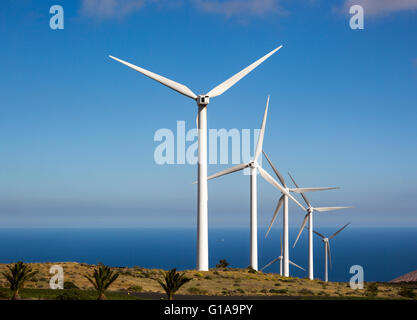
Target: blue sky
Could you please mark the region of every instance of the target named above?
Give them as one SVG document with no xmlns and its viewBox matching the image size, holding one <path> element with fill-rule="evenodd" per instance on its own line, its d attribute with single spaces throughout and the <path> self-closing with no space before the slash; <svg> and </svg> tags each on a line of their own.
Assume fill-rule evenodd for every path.
<svg viewBox="0 0 417 320">
<path fill-rule="evenodd" d="M 176 129 L 176 120 L 185 120 L 188 130 L 195 126 L 196 106 L 192 101 L 109 59 L 109 53 L 187 85 L 196 93 L 204 93 L 279 45 L 285 45 L 281 50 L 222 96 L 213 99 L 208 111 L 209 128 L 259 128 L 266 98 L 270 93 L 271 100 L 264 147 L 283 174 L 290 171 L 302 186 L 339 186 L 343 189 L 308 195 L 314 205 L 353 205 L 354 209 L 317 216 L 318 226 L 339 226 L 350 220 L 354 226 L 417 226 L 417 172 L 416 168 L 417 146 L 417 4 L 415 0 L 387 1 L 262 0 L 182 1 L 143 0 L 7 1 L 0 3 L 0 82 L 1 92 L 0 115 L 0 225 L 6 227 L 61 227 L 196 226 L 196 187 L 190 183 L 196 178 L 196 166 L 186 165 L 158 166 L 154 161 L 154 132 L 161 128 Z M 209 222 L 212 227 L 247 226 L 249 221 L 249 177 L 237 174 L 209 183 Z M 259 226 L 267 226 L 278 196 L 272 187 L 259 179 Z M 348 7 L 355 3 L 363 4 L 365 11 L 365 30 L 350 30 Z M 51 30 L 49 8 L 56 3 L 65 9 L 65 30 Z M 299 226 L 304 214 L 291 204 L 291 226 Z M 209 174 L 228 166 L 209 165 Z"/>
</svg>

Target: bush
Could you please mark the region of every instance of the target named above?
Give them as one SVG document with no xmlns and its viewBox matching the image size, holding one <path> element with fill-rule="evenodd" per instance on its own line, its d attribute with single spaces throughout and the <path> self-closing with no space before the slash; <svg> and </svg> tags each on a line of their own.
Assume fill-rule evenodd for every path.
<svg viewBox="0 0 417 320">
<path fill-rule="evenodd" d="M 269 291 L 270 293 L 279 294 L 284 294 L 288 293 L 288 290 L 286 289 L 270 289 Z"/>
<path fill-rule="evenodd" d="M 242 294 L 246 292 L 242 289 L 240 288 L 238 288 L 234 291 L 241 293 Z"/>
<path fill-rule="evenodd" d="M 297 292 L 302 295 L 307 295 L 311 296 L 315 294 L 310 290 L 305 288 L 302 289 Z"/>
<path fill-rule="evenodd" d="M 196 277 L 202 278 L 204 275 L 200 272 L 198 272 L 194 274 Z"/>
<path fill-rule="evenodd" d="M 414 292 L 412 288 L 407 287 L 403 287 L 399 290 L 398 294 L 403 297 L 408 298 L 414 298 L 416 297 L 416 293 Z"/>
<path fill-rule="evenodd" d="M 366 286 L 365 296 L 373 297 L 377 296 L 378 292 L 378 287 L 376 283 L 370 283 L 370 284 Z"/>
<path fill-rule="evenodd" d="M 255 273 L 256 275 L 257 271 L 251 267 L 248 267 L 248 272 L 251 273 Z"/>
<path fill-rule="evenodd" d="M 63 293 L 60 294 L 56 296 L 56 300 L 87 300 L 88 298 L 88 296 L 84 294 L 81 290 L 77 289 L 67 289 L 69 290 L 64 290 Z"/>
<path fill-rule="evenodd" d="M 75 285 L 72 281 L 65 281 L 64 284 L 64 289 L 79 289 L 79 287 Z"/>
<path fill-rule="evenodd" d="M 216 268 L 226 268 L 231 264 L 225 259 L 221 259 L 217 265 L 216 263 Z"/>
<path fill-rule="evenodd" d="M 137 292 L 142 292 L 143 288 L 139 285 L 133 285 L 135 286 L 130 286 L 128 289 L 128 291 Z"/>
</svg>

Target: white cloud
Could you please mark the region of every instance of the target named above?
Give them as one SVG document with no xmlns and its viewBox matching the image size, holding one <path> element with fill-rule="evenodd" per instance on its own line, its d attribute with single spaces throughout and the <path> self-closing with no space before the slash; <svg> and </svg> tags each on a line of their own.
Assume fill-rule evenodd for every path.
<svg viewBox="0 0 417 320">
<path fill-rule="evenodd" d="M 348 10 L 351 6 L 356 4 L 363 6 L 365 15 L 371 15 L 375 16 L 388 14 L 401 11 L 410 11 L 417 10 L 417 0 L 346 0 L 344 8 Z"/>
<path fill-rule="evenodd" d="M 209 0 L 192 0 L 195 7 L 201 11 L 214 14 L 220 14 L 228 17 L 239 16 L 237 17 L 258 16 L 262 16 L 266 15 L 270 13 L 278 13 L 285 14 L 286 12 L 279 4 L 279 0 L 215 0 L 217 1 Z"/>
<path fill-rule="evenodd" d="M 81 7 L 80 11 L 83 15 L 94 18 L 102 20 L 117 18 L 122 18 L 131 14 L 143 8 L 147 1 L 148 0 L 81 0 Z"/>
</svg>

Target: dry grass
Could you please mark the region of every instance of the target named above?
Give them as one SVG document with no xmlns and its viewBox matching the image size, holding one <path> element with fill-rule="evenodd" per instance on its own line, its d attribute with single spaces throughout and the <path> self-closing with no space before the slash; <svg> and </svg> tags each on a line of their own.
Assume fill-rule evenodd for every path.
<svg viewBox="0 0 417 320">
<path fill-rule="evenodd" d="M 347 283 L 335 282 L 325 283 L 319 280 L 310 281 L 306 279 L 281 277 L 276 274 L 258 272 L 253 273 L 246 269 L 213 269 L 207 272 L 200 272 L 193 270 L 184 271 L 192 280 L 179 290 L 178 294 L 193 294 L 247 296 L 268 296 L 272 295 L 318 297 L 346 297 L 350 298 L 361 297 L 366 297 L 366 290 L 352 290 Z M 83 275 L 92 274 L 96 266 L 71 262 L 62 263 L 29 263 L 32 268 L 39 271 L 34 280 L 26 283 L 25 288 L 36 288 L 49 289 L 49 268 L 55 264 L 61 265 L 64 269 L 64 280 L 72 282 L 81 289 L 93 289 L 92 286 Z M 135 267 L 133 268 L 113 268 L 121 273 L 118 279 L 109 289 L 113 291 L 132 290 L 140 286 L 143 292 L 163 292 L 161 288 L 155 279 L 161 276 L 161 269 L 147 269 Z M 387 283 L 378 283 L 378 289 L 377 298 L 402 298 L 397 294 L 401 287 L 395 284 Z M 0 287 L 6 287 L 7 283 L 4 278 L 0 275 Z M 0 263 L 0 272 L 5 271 L 6 265 Z"/>
</svg>

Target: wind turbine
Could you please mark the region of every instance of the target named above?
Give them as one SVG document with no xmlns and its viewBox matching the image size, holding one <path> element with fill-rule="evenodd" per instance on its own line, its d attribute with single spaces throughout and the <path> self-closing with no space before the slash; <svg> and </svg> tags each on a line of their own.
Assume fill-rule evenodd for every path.
<svg viewBox="0 0 417 320">
<path fill-rule="evenodd" d="M 263 178 L 274 186 L 284 194 L 285 194 L 300 206 L 305 209 L 291 194 L 274 180 L 259 164 L 257 160 L 261 154 L 263 144 L 267 114 L 269 103 L 269 95 L 268 97 L 265 110 L 260 132 L 255 151 L 254 158 L 247 163 L 237 165 L 228 169 L 219 172 L 208 177 L 209 180 L 242 170 L 246 168 L 250 168 L 250 239 L 251 237 L 250 246 L 250 265 L 254 270 L 258 270 L 258 257 L 257 234 L 257 175 L 257 169 Z"/>
<path fill-rule="evenodd" d="M 283 205 L 283 223 L 284 245 L 284 253 L 283 257 L 284 265 L 284 276 L 287 277 L 289 276 L 289 241 L 288 218 L 288 195 L 292 192 L 300 193 L 304 192 L 336 189 L 332 187 L 306 188 L 288 188 L 283 177 L 264 151 L 263 153 L 271 167 L 282 184 L 286 193 L 282 192 L 281 191 L 282 195 L 279 200 L 276 208 L 274 212 L 272 220 L 266 233 L 265 238 L 267 237 L 276 218 L 282 205 Z M 297 202 L 297 203 L 305 212 L 306 208 Z"/>
<path fill-rule="evenodd" d="M 314 269 L 313 264 L 314 266 L 313 251 L 313 211 L 321 212 L 332 211 L 350 208 L 352 207 L 312 207 L 311 203 L 303 192 L 300 192 L 303 198 L 308 207 L 306 208 L 307 213 L 304 218 L 303 222 L 300 229 L 295 241 L 293 247 L 294 248 L 308 220 L 309 224 L 309 270 L 308 274 L 310 280 L 314 280 Z M 289 174 L 290 177 L 296 187 L 299 188 L 294 178 Z M 335 189 L 337 188 L 332 188 Z"/>
<path fill-rule="evenodd" d="M 282 270 L 283 265 L 282 263 L 283 259 L 282 250 L 283 252 L 282 237 L 281 235 L 281 244 L 280 249 L 281 247 L 280 256 L 274 259 L 264 266 L 260 271 L 262 271 L 274 263 L 279 260 L 280 272 L 280 276 L 284 275 L 282 274 L 283 268 Z M 294 266 L 304 271 L 305 271 L 305 269 L 296 264 L 290 260 L 289 263 Z"/>
<path fill-rule="evenodd" d="M 328 242 L 338 234 L 350 224 L 350 222 L 349 222 L 336 232 L 329 237 L 327 238 L 323 235 L 315 231 L 313 231 L 315 234 L 321 237 L 324 244 L 325 256 L 325 270 L 324 274 L 325 278 L 325 282 L 328 282 L 328 261 L 329 259 L 330 267 L 332 266 L 331 261 L 331 257 L 330 242 Z"/>
<path fill-rule="evenodd" d="M 281 45 L 247 67 L 217 86 L 206 94 L 197 95 L 184 85 L 142 68 L 112 56 L 109 57 L 131 68 L 156 81 L 196 101 L 198 106 L 197 123 L 198 121 L 198 203 L 197 226 L 197 269 L 201 271 L 208 271 L 208 228 L 207 185 L 207 106 L 212 98 L 221 95 L 248 74 L 282 47 Z"/>
</svg>

